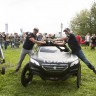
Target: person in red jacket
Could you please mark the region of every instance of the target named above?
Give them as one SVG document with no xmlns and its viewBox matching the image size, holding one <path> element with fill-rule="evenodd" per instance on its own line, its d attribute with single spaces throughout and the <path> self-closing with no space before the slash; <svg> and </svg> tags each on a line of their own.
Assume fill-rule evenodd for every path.
<svg viewBox="0 0 96 96">
<path fill-rule="evenodd" d="M 78 33 L 76 37 L 76 38 L 79 44 L 81 44 L 82 39 L 80 35 Z"/>
</svg>

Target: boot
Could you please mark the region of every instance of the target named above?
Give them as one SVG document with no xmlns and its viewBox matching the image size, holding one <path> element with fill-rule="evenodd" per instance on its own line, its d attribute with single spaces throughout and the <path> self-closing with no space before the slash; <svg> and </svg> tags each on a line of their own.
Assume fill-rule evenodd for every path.
<svg viewBox="0 0 96 96">
<path fill-rule="evenodd" d="M 91 64 L 87 66 L 92 70 L 93 70 L 93 71 L 96 75 L 96 69 L 94 67 L 94 65 L 93 67 Z"/>
<path fill-rule="evenodd" d="M 93 71 L 96 75 L 96 69 L 94 68 L 93 67 Z"/>
</svg>

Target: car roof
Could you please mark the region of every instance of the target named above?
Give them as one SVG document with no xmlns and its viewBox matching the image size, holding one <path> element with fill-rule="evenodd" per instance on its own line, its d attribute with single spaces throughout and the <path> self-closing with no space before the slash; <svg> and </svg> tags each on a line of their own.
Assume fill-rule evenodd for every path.
<svg viewBox="0 0 96 96">
<path fill-rule="evenodd" d="M 60 50 L 55 46 L 44 46 L 40 47 L 40 48 L 39 52 L 43 52 L 50 53 L 60 52 Z"/>
</svg>

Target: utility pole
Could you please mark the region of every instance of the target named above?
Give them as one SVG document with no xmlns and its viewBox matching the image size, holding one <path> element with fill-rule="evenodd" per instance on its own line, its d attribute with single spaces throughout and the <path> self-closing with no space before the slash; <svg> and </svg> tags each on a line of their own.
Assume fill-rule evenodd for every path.
<svg viewBox="0 0 96 96">
<path fill-rule="evenodd" d="M 5 33 L 8 33 L 8 23 L 6 23 L 5 26 Z"/>
<path fill-rule="evenodd" d="M 63 25 L 63 23 L 61 23 L 60 27 L 61 25 L 61 37 L 62 37 Z"/>
<path fill-rule="evenodd" d="M 23 29 L 22 28 L 20 30 L 22 36 L 23 32 Z"/>
</svg>

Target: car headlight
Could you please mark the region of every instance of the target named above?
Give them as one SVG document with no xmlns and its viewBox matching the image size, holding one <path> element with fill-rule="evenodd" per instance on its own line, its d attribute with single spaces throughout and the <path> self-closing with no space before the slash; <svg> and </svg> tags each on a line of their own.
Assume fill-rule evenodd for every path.
<svg viewBox="0 0 96 96">
<path fill-rule="evenodd" d="M 75 65 L 76 64 L 80 63 L 79 62 L 79 60 L 75 60 L 75 61 L 71 63 L 70 67 Z"/>
<path fill-rule="evenodd" d="M 35 60 L 31 58 L 30 61 L 38 66 L 40 66 L 38 62 Z"/>
</svg>

